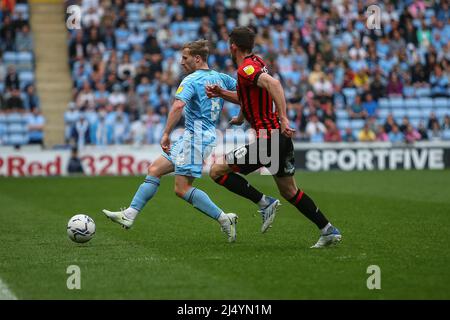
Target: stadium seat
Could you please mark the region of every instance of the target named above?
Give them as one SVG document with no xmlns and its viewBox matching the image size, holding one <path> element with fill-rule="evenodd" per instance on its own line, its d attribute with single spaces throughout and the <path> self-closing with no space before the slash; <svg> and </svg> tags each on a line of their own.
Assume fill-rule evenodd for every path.
<svg viewBox="0 0 450 320">
<path fill-rule="evenodd" d="M 406 109 L 406 114 L 410 119 L 415 118 L 421 118 L 422 116 L 422 110 L 421 110 L 417 108 L 413 108 L 409 109 Z"/>
<path fill-rule="evenodd" d="M 416 96 L 419 97 L 429 97 L 431 94 L 431 89 L 429 88 L 418 88 L 416 91 Z"/>
<path fill-rule="evenodd" d="M 450 109 L 448 108 L 439 108 L 435 110 L 435 113 L 438 119 L 442 119 L 443 118 L 447 115 L 449 115 L 450 117 Z"/>
<path fill-rule="evenodd" d="M 405 107 L 409 109 L 412 108 L 418 108 L 419 106 L 419 100 L 414 98 L 409 98 L 411 99 L 405 99 L 404 102 Z"/>
<path fill-rule="evenodd" d="M 15 65 L 16 63 L 16 54 L 15 52 L 7 51 L 5 53 L 4 51 L 3 58 L 4 64 L 7 66 L 11 65 Z"/>
<path fill-rule="evenodd" d="M 389 108 L 390 108 L 389 99 L 385 98 L 380 98 L 378 101 L 378 105 L 380 109 Z"/>
<path fill-rule="evenodd" d="M 29 71 L 24 71 L 19 73 L 19 80 L 21 84 L 21 87 L 23 87 L 26 85 L 34 82 L 34 73 Z"/>
<path fill-rule="evenodd" d="M 431 113 L 432 111 L 433 113 L 433 109 L 431 108 L 422 108 L 421 110 L 422 114 L 422 118 L 427 119 L 428 119 Z"/>
<path fill-rule="evenodd" d="M 385 118 L 386 120 L 387 116 L 392 112 L 388 109 L 379 109 L 378 112 L 378 117 L 384 120 Z"/>
<path fill-rule="evenodd" d="M 131 12 L 140 13 L 141 9 L 145 8 L 144 7 L 143 3 L 135 3 L 129 2 L 131 3 L 127 3 L 125 9 L 126 7 L 126 11 L 129 13 Z"/>
<path fill-rule="evenodd" d="M 419 118 L 413 118 L 408 120 L 410 120 L 410 122 L 414 128 L 418 128 L 419 125 L 422 120 Z"/>
<path fill-rule="evenodd" d="M 415 88 L 411 86 L 405 86 L 403 89 L 403 95 L 406 97 L 413 97 L 415 94 Z"/>
<path fill-rule="evenodd" d="M 390 100 L 390 104 L 391 108 L 395 109 L 399 108 L 403 108 L 404 106 L 404 102 L 403 98 L 397 97 L 396 97 L 388 99 Z"/>
<path fill-rule="evenodd" d="M 0 94 L 4 93 L 5 89 L 5 85 L 4 82 L 0 82 Z"/>
<path fill-rule="evenodd" d="M 419 107 L 422 108 L 432 108 L 433 106 L 433 99 L 431 98 L 430 98 L 423 97 L 419 98 Z"/>
<path fill-rule="evenodd" d="M 28 4 L 19 3 L 15 5 L 14 10 L 15 13 L 19 13 L 19 12 L 23 14 L 27 14 L 29 13 L 29 9 Z"/>
<path fill-rule="evenodd" d="M 348 119 L 349 117 L 348 113 L 347 111 L 342 109 L 338 109 L 337 111 L 336 109 L 336 115 L 338 119 Z"/>
<path fill-rule="evenodd" d="M 135 24 L 140 22 L 140 13 L 138 12 L 128 12 L 128 21 L 129 23 L 133 23 Z"/>
<path fill-rule="evenodd" d="M 28 134 L 9 134 L 11 135 L 6 135 L 6 144 L 13 145 L 23 145 L 28 143 Z"/>
<path fill-rule="evenodd" d="M 26 123 L 27 121 L 26 115 L 25 115 L 18 113 L 12 113 L 5 115 L 5 122 L 6 124 L 19 123 Z"/>
<path fill-rule="evenodd" d="M 406 109 L 400 108 L 396 109 L 394 109 L 393 108 L 392 113 L 394 117 L 395 118 L 401 118 L 405 116 L 406 116 Z"/>
<path fill-rule="evenodd" d="M 18 123 L 12 123 L 7 126 L 6 130 L 8 134 L 23 134 L 27 133 L 27 126 L 26 124 Z"/>
<path fill-rule="evenodd" d="M 20 52 L 16 54 L 16 59 L 18 64 L 23 63 L 30 63 L 30 65 L 33 61 L 33 56 L 31 52 L 27 52 L 23 51 L 25 52 Z"/>
<path fill-rule="evenodd" d="M 349 127 L 350 127 L 350 121 L 346 119 L 337 119 L 337 127 L 340 129 L 344 130 Z"/>
<path fill-rule="evenodd" d="M 432 101 L 434 102 L 434 107 L 437 108 L 443 108 L 450 107 L 450 99 L 444 98 L 436 98 Z"/>
<path fill-rule="evenodd" d="M 450 140 L 450 129 L 447 129 L 443 131 L 442 135 L 442 139 L 445 140 Z"/>
</svg>

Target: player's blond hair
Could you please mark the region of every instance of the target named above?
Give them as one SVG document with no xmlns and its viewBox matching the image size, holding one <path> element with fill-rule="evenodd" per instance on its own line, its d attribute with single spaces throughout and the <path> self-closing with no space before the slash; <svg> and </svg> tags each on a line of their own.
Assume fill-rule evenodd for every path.
<svg viewBox="0 0 450 320">
<path fill-rule="evenodd" d="M 182 49 L 186 49 L 185 48 L 189 49 L 189 51 L 190 55 L 195 56 L 197 55 L 201 57 L 203 61 L 207 61 L 209 54 L 209 44 L 208 40 L 197 40 L 184 44 L 184 45 Z"/>
</svg>

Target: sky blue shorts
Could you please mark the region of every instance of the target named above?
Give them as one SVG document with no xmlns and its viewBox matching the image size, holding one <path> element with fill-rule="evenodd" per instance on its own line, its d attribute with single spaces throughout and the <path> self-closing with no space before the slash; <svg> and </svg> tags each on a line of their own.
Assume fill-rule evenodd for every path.
<svg viewBox="0 0 450 320">
<path fill-rule="evenodd" d="M 202 176 L 203 161 L 208 158 L 213 151 L 215 146 L 210 144 L 211 145 L 194 144 L 193 139 L 191 139 L 181 136 L 177 141 L 172 144 L 169 155 L 164 152 L 162 154 L 165 158 L 172 162 L 175 168 L 175 174 L 180 175 L 198 178 Z"/>
</svg>

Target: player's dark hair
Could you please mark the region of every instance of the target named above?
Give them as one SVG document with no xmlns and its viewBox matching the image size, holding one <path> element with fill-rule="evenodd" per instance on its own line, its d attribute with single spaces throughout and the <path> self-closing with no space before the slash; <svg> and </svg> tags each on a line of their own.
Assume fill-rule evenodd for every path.
<svg viewBox="0 0 450 320">
<path fill-rule="evenodd" d="M 199 55 L 202 59 L 202 60 L 206 62 L 208 58 L 209 54 L 209 44 L 208 40 L 196 40 L 198 41 L 193 41 L 185 44 L 182 49 L 186 49 L 185 48 L 189 49 L 190 55 L 194 56 Z"/>
<path fill-rule="evenodd" d="M 255 40 L 255 36 L 256 36 L 253 30 L 247 27 L 237 27 L 232 30 L 232 31 L 229 36 L 230 45 L 231 44 L 235 44 L 241 51 L 246 52 L 251 52 L 253 49 Z"/>
</svg>

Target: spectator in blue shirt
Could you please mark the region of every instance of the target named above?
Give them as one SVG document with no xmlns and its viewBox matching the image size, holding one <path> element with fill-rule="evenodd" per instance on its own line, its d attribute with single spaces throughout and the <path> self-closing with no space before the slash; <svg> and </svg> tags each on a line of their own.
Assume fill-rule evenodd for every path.
<svg viewBox="0 0 450 320">
<path fill-rule="evenodd" d="M 391 133 L 390 131 L 388 135 L 389 137 L 389 141 L 393 143 L 399 143 L 404 141 L 404 136 L 402 132 L 399 129 L 397 125 L 393 125 Z"/>
<path fill-rule="evenodd" d="M 366 97 L 365 102 L 363 102 L 363 107 L 369 117 L 375 116 L 377 110 L 378 104 L 373 98 L 371 94 L 367 94 Z"/>
<path fill-rule="evenodd" d="M 436 65 L 433 73 L 430 78 L 431 90 L 433 98 L 434 97 L 447 97 L 447 90 L 449 83 L 448 78 L 443 74 L 442 69 L 440 65 Z"/>
<path fill-rule="evenodd" d="M 28 118 L 29 141 L 30 144 L 38 144 L 43 145 L 44 138 L 44 134 L 43 129 L 44 131 L 45 120 L 40 111 L 39 108 L 34 108 Z"/>
</svg>

